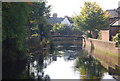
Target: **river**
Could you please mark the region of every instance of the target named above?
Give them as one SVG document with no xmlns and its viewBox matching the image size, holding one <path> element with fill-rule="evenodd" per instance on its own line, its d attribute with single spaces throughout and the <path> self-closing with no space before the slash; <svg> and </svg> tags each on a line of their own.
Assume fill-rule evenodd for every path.
<svg viewBox="0 0 120 81">
<path fill-rule="evenodd" d="M 30 69 L 31 67 L 30 72 L 32 73 L 29 73 L 34 75 L 32 76 L 34 76 L 36 80 L 37 78 L 38 80 L 39 76 L 45 77 L 46 75 L 49 76 L 50 79 L 96 79 L 98 81 L 105 80 L 103 79 L 108 79 L 114 81 L 116 81 L 116 79 L 111 75 L 110 74 L 107 70 L 107 69 L 103 67 L 99 61 L 88 53 L 86 50 L 81 48 L 81 47 L 73 45 L 67 45 L 67 49 L 65 49 L 66 46 L 59 45 L 55 47 L 57 48 L 54 53 L 55 54 L 50 54 L 46 57 L 44 59 L 43 63 L 43 67 L 41 70 L 39 67 L 39 63 L 36 59 L 33 63 L 31 63 Z"/>
<path fill-rule="evenodd" d="M 102 81 L 106 80 L 117 81 L 111 73 L 102 65 L 100 61 L 98 61 L 95 57 L 88 53 L 88 51 L 83 48 L 79 45 L 56 45 L 54 50 L 44 49 L 41 52 L 41 54 L 35 54 L 31 56 L 29 63 L 25 64 L 27 65 L 17 64 L 17 67 L 16 65 L 17 71 L 15 68 L 8 72 L 11 72 L 5 75 L 9 75 L 11 77 L 15 77 L 16 74 L 17 75 L 19 76 L 16 76 L 17 79 L 31 79 L 42 80 L 47 79 L 49 81 L 49 79 L 53 80 L 62 79 L 77 79 L 75 80 L 82 79 L 80 80 L 84 81 L 88 79 L 89 79 L 97 81 Z M 17 74 L 16 72 L 18 72 L 17 70 L 21 71 L 21 74 Z M 18 70 L 21 69 L 23 70 Z"/>
</svg>

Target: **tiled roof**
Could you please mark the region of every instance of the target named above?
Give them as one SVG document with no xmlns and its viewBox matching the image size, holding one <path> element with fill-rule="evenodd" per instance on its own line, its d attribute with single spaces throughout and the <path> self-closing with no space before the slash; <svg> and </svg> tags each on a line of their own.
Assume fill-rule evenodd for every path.
<svg viewBox="0 0 120 81">
<path fill-rule="evenodd" d="M 71 17 L 67 17 L 70 22 L 71 23 L 75 23 L 69 18 Z"/>
<path fill-rule="evenodd" d="M 110 18 L 113 18 L 118 17 L 118 14 L 115 9 L 111 9 L 113 10 L 105 10 L 110 14 Z"/>
<path fill-rule="evenodd" d="M 61 23 L 63 20 L 63 18 L 55 17 L 50 17 L 48 20 L 48 21 L 50 24 Z"/>
<path fill-rule="evenodd" d="M 118 20 L 114 23 L 110 26 L 120 26 L 120 19 Z"/>
</svg>

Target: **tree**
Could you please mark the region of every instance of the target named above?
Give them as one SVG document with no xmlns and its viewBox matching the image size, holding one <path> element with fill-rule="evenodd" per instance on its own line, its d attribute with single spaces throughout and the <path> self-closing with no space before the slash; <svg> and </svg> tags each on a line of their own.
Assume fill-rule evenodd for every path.
<svg viewBox="0 0 120 81">
<path fill-rule="evenodd" d="M 50 14 L 49 15 L 50 10 L 50 6 L 46 6 L 46 3 L 44 2 L 33 2 L 31 6 L 30 5 L 31 9 L 31 10 L 28 21 L 29 31 L 28 48 L 29 47 L 35 47 L 30 50 L 32 50 L 36 49 L 37 47 L 37 49 L 42 47 L 43 46 L 45 45 L 43 44 L 47 44 L 48 39 L 49 41 L 49 36 L 50 28 L 47 23 L 47 18 L 48 18 Z M 46 41 L 44 41 L 45 38 Z M 41 44 L 43 45 L 40 45 Z"/>
<path fill-rule="evenodd" d="M 31 27 L 30 28 L 31 31 L 31 28 L 34 29 L 34 27 L 37 32 L 37 34 L 38 34 L 43 37 L 43 36 L 46 37 L 48 36 L 49 29 L 50 29 L 47 23 L 47 18 L 48 18 L 50 14 L 49 15 L 50 10 L 50 6 L 46 6 L 46 3 L 44 2 L 34 2 L 31 6 L 31 14 L 30 12 L 28 23 L 29 21 L 29 25 L 35 25 Z"/>
<path fill-rule="evenodd" d="M 13 54 L 13 57 L 19 55 L 20 52 L 22 52 L 26 49 L 23 48 L 25 47 L 24 44 L 26 42 L 24 42 L 26 38 L 26 29 L 27 29 L 25 25 L 26 24 L 29 13 L 29 8 L 28 4 L 24 3 L 7 2 L 3 3 L 2 4 L 2 22 L 3 20 L 2 28 L 3 32 L 2 30 L 2 35 L 3 51 L 3 57 L 4 55 L 8 55 L 7 57 L 10 57 L 8 56 L 12 54 Z M 15 56 L 13 52 L 15 52 L 16 50 L 16 52 Z M 18 51 L 19 53 L 17 53 Z"/>
<path fill-rule="evenodd" d="M 116 46 L 119 47 L 120 47 L 120 33 L 117 33 L 116 35 L 112 37 L 112 39 L 115 43 L 116 41 Z"/>
<path fill-rule="evenodd" d="M 99 30 L 107 27 L 108 25 L 108 21 L 109 15 L 104 11 L 102 9 L 96 2 L 93 3 L 89 2 L 85 2 L 83 7 L 80 13 L 80 15 L 74 17 L 73 19 L 75 23 L 74 25 L 78 27 L 80 30 L 85 31 L 89 30 L 90 31 L 99 31 Z"/>
<path fill-rule="evenodd" d="M 27 28 L 26 24 L 28 19 L 29 11 L 29 5 L 23 2 L 15 3 L 17 2 L 3 2 L 2 5 L 2 76 L 3 74 L 2 78 L 5 79 L 12 78 L 16 78 L 17 74 L 22 73 L 23 69 L 21 69 L 19 68 L 24 68 L 26 66 L 27 56 L 25 42 L 27 35 Z M 20 65 L 15 65 L 18 64 Z M 19 69 L 17 69 L 18 67 Z M 7 67 L 8 66 L 10 67 Z"/>
<path fill-rule="evenodd" d="M 38 28 L 35 25 L 33 29 L 37 28 L 38 30 L 35 30 L 35 32 L 40 33 L 37 31 L 43 32 L 44 36 L 47 36 L 48 31 L 49 31 L 46 25 L 47 22 L 45 18 L 49 15 L 49 11 L 48 8 L 50 7 L 46 7 L 45 2 L 40 2 L 29 4 L 25 2 L 18 2 L 20 3 L 12 2 L 6 2 L 2 3 L 2 47 L 3 61 L 8 62 L 8 60 L 13 61 L 24 59 L 28 58 L 26 57 L 27 55 L 26 41 L 28 37 L 28 31 L 29 31 L 27 23 L 32 21 L 33 22 L 36 24 L 34 25 L 38 24 L 36 25 L 42 24 L 45 26 Z M 31 31 L 32 28 L 33 27 L 29 27 Z M 24 58 L 25 56 L 26 58 Z"/>
<path fill-rule="evenodd" d="M 49 5 L 47 8 L 45 2 L 35 2 L 37 3 L 29 2 L 31 3 L 25 2 L 17 2 L 19 3 L 13 2 L 3 2 L 2 5 L 2 58 L 3 70 L 2 68 L 3 74 L 3 79 L 14 78 L 18 78 L 20 73 L 24 73 L 22 72 L 26 66 L 26 62 L 29 62 L 29 56 L 31 55 L 29 49 L 29 45 L 27 48 L 29 38 L 32 38 L 34 33 L 39 34 L 41 34 L 41 31 L 44 36 L 44 38 L 48 38 L 45 36 L 47 36 L 49 31 L 49 27 L 47 25 L 46 17 L 49 16 L 49 9 L 48 11 Z M 41 41 L 37 39 L 33 39 L 33 41 L 29 43 L 31 43 L 35 46 L 36 43 L 39 47 Z M 39 29 L 38 26 L 40 24 L 42 24 L 42 26 L 39 26 Z M 20 65 L 23 63 L 25 65 Z M 32 43 L 35 41 L 35 44 Z M 28 32 L 30 33 L 28 36 Z M 38 48 L 37 51 L 39 50 Z M 33 51 L 35 52 L 34 49 Z M 37 40 L 37 44 L 36 42 Z M 46 40 L 45 41 L 46 43 Z M 7 67 L 8 66 L 10 67 Z"/>
</svg>

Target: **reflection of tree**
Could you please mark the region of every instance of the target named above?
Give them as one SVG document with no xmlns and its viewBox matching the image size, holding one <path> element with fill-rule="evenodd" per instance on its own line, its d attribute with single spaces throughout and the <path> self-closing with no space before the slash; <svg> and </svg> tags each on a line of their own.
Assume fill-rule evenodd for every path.
<svg viewBox="0 0 120 81">
<path fill-rule="evenodd" d="M 28 68 L 34 68 L 35 70 L 36 71 L 32 71 L 29 69 L 31 73 L 30 72 L 30 77 L 33 77 L 33 79 L 37 79 L 36 78 L 40 80 L 44 79 L 45 77 L 43 70 L 45 68 L 52 62 L 51 58 L 49 54 L 52 53 L 51 50 L 54 52 L 56 50 L 52 49 L 55 47 L 50 48 L 52 47 L 49 45 L 48 46 L 47 44 L 46 49 L 42 49 L 38 51 L 40 52 L 36 53 L 34 53 L 33 52 L 32 57 L 30 61 L 31 66 Z M 36 64 L 33 63 L 36 62 Z M 35 75 L 36 74 L 38 75 Z"/>
<path fill-rule="evenodd" d="M 39 74 L 42 74 L 43 70 L 44 66 L 43 68 L 44 64 L 44 59 L 47 54 L 47 52 L 45 52 L 49 50 L 41 50 L 40 49 L 40 53 L 38 54 L 33 54 L 33 58 L 31 59 L 30 64 L 33 65 L 29 67 L 32 68 L 34 68 L 36 71 L 31 72 L 29 76 L 35 78 L 36 76 L 38 80 L 38 78 L 41 79 L 42 79 L 42 75 L 39 76 Z M 33 63 L 36 62 L 36 64 Z M 34 74 L 37 73 L 37 75 Z M 30 68 L 29 70 L 31 71 Z"/>
<path fill-rule="evenodd" d="M 81 57 L 83 58 L 79 57 L 76 62 L 75 68 L 78 68 L 81 74 L 81 78 L 84 79 L 97 79 L 99 81 L 101 78 L 103 74 L 103 73 L 105 70 L 101 64 L 100 62 L 95 59 L 90 55 L 86 55 L 88 56 Z M 83 75 L 85 76 L 82 76 Z"/>
</svg>

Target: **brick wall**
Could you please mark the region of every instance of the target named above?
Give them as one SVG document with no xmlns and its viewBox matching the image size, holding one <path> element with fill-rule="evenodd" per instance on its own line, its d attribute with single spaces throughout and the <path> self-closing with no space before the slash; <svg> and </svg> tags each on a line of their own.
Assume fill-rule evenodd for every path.
<svg viewBox="0 0 120 81">
<path fill-rule="evenodd" d="M 93 46 L 98 49 L 110 52 L 111 53 L 118 54 L 118 48 L 116 46 L 115 42 L 107 41 L 100 40 L 96 39 L 95 39 L 90 38 L 86 39 L 86 44 L 89 44 L 91 47 L 91 40 L 93 45 Z"/>
<path fill-rule="evenodd" d="M 86 39 L 86 47 L 89 52 L 90 52 L 93 47 L 93 50 L 91 54 L 92 54 L 104 62 L 104 65 L 106 62 L 106 65 L 115 66 L 116 65 L 120 65 L 120 61 L 119 63 L 120 59 L 120 48 L 116 47 L 116 46 L 115 42 L 107 41 L 100 40 L 96 39 L 95 39 L 90 38 Z M 89 47 L 89 51 L 88 49 Z"/>
<path fill-rule="evenodd" d="M 109 41 L 109 35 L 110 37 L 109 33 L 109 30 L 101 30 L 102 38 L 102 40 Z"/>
<path fill-rule="evenodd" d="M 117 33 L 118 33 L 120 29 L 118 28 L 120 27 L 110 27 L 110 32 L 111 36 L 115 36 L 116 34 Z"/>
<path fill-rule="evenodd" d="M 102 36 L 102 40 L 108 41 L 112 40 L 112 36 L 115 36 L 119 31 L 120 30 L 119 27 L 110 27 L 110 30 L 101 30 Z"/>
</svg>

